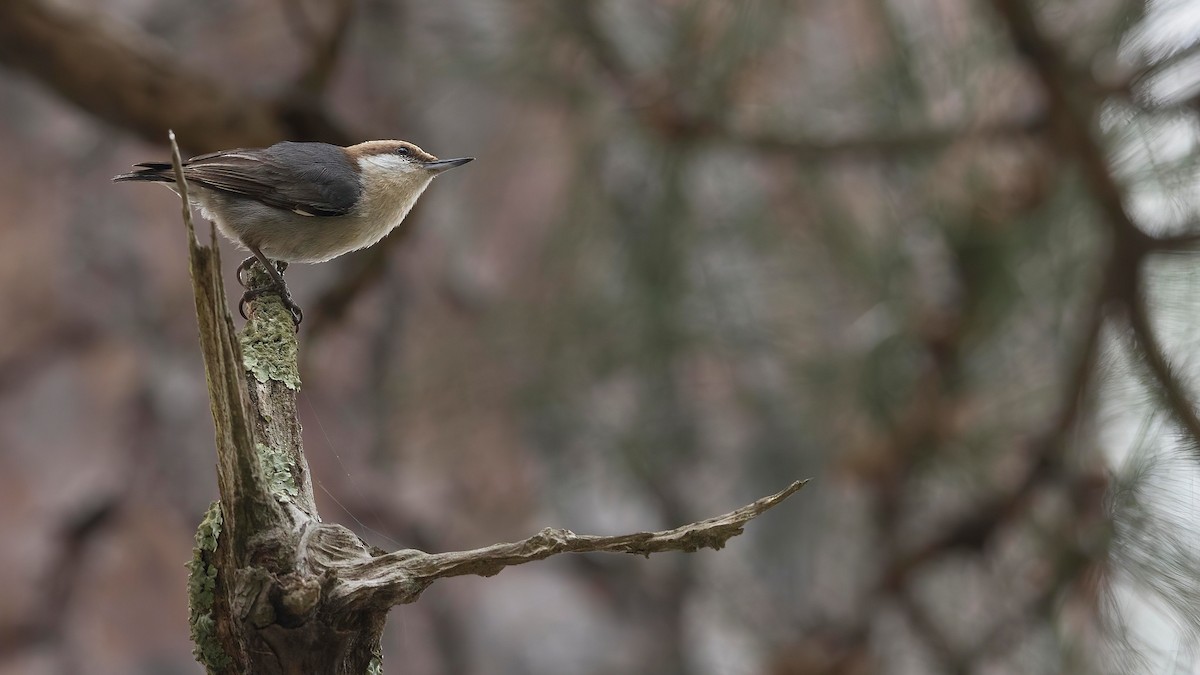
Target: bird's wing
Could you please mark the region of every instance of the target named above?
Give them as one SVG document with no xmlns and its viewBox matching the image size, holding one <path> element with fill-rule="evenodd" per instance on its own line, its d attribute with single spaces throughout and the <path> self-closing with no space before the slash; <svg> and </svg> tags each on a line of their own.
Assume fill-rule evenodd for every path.
<svg viewBox="0 0 1200 675">
<path fill-rule="evenodd" d="M 355 205 L 361 191 L 358 168 L 340 147 L 321 143 L 297 143 L 285 142 L 263 149 L 241 149 L 221 151 L 191 158 L 182 165 L 188 181 L 212 190 L 243 196 L 273 207 L 311 216 L 338 216 L 348 214 Z"/>
</svg>

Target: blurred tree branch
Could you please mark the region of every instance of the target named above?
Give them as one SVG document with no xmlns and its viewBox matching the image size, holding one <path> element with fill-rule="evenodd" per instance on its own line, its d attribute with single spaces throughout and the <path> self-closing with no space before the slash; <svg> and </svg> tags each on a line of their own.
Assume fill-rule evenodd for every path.
<svg viewBox="0 0 1200 675">
<path fill-rule="evenodd" d="M 951 144 L 973 141 L 1010 142 L 1019 137 L 1035 135 L 1043 130 L 1044 122 L 1036 117 L 1025 120 L 969 123 L 958 127 L 934 128 L 883 135 L 835 138 L 824 140 L 794 138 L 787 135 L 760 131 L 741 131 L 695 121 L 698 136 L 735 144 L 801 161 L 817 161 L 831 159 L 854 159 L 887 158 L 901 160 L 919 159 L 927 154 L 944 151 Z"/>
<path fill-rule="evenodd" d="M 1173 416 L 1190 438 L 1193 451 L 1200 452 L 1200 422 L 1192 396 L 1180 375 L 1172 365 L 1164 349 L 1155 335 L 1150 319 L 1146 296 L 1139 281 L 1137 287 L 1132 290 L 1127 300 L 1128 318 L 1136 344 L 1145 366 L 1157 382 L 1168 408 Z"/>
<path fill-rule="evenodd" d="M 971 140 L 1010 141 L 1015 137 L 1036 135 L 1046 126 L 1042 114 L 1025 119 L 965 122 L 957 126 L 829 138 L 804 138 L 785 133 L 737 128 L 711 114 L 686 109 L 672 94 L 668 78 L 640 75 L 627 65 L 618 48 L 604 30 L 596 16 L 600 3 L 568 1 L 560 6 L 567 25 L 575 33 L 583 47 L 623 98 L 627 109 L 648 128 L 667 138 L 728 143 L 805 162 L 839 159 L 880 159 L 909 160 L 945 150 L 950 145 Z"/>
<path fill-rule="evenodd" d="M 90 113 L 149 142 L 160 143 L 168 128 L 175 129 L 193 154 L 237 147 L 265 147 L 282 140 L 309 140 L 348 145 L 358 137 L 326 113 L 319 98 L 333 74 L 347 37 L 356 6 L 353 0 L 333 2 L 329 26 L 321 30 L 299 0 L 286 0 L 285 15 L 300 39 L 310 46 L 309 61 L 293 85 L 282 89 L 276 98 L 264 98 L 230 87 L 181 63 L 176 55 L 157 46 L 154 39 L 125 26 L 119 26 L 100 13 L 85 12 L 44 0 L 14 0 L 0 3 L 0 64 L 27 74 Z M 418 220 L 416 213 L 410 215 L 408 226 L 350 262 L 317 301 L 311 325 L 319 333 L 343 315 L 354 299 L 379 279 L 390 254 Z"/>
<path fill-rule="evenodd" d="M 309 15 L 304 0 L 284 0 L 284 15 L 300 42 L 311 50 L 308 63 L 298 78 L 295 85 L 298 90 L 310 95 L 318 95 L 325 89 L 334 72 L 348 35 L 355 8 L 355 0 L 337 0 L 331 3 L 321 3 L 332 7 L 332 15 L 328 21 L 329 25 L 323 30 L 318 28 L 315 21 Z"/>
<path fill-rule="evenodd" d="M 353 137 L 323 111 L 310 105 L 299 109 L 286 98 L 274 100 L 235 90 L 181 63 L 172 53 L 157 47 L 152 38 L 116 24 L 99 12 L 86 12 L 43 0 L 8 0 L 0 4 L 0 64 L 32 76 L 68 100 L 113 125 L 131 131 L 149 142 L 160 142 L 168 128 L 175 128 L 187 141 L 189 150 L 198 153 L 238 147 L 262 147 L 284 139 L 324 141 L 344 145 Z M 336 40 L 330 40 L 329 50 L 336 51 Z"/>
<path fill-rule="evenodd" d="M 85 350 L 97 341 L 97 331 L 95 327 L 73 318 L 36 333 L 18 343 L 16 347 L 0 352 L 0 397 L 20 391 L 32 377 L 57 361 Z"/>
<path fill-rule="evenodd" d="M 41 581 L 46 589 L 45 598 L 38 603 L 35 611 L 20 617 L 13 624 L 0 627 L 0 661 L 17 651 L 47 642 L 62 639 L 71 602 L 90 559 L 88 548 L 100 535 L 111 529 L 120 516 L 126 494 L 113 494 L 93 502 L 66 518 L 60 527 L 57 538 L 58 547 L 51 561 L 43 569 L 47 576 Z"/>
<path fill-rule="evenodd" d="M 1173 371 L 1166 356 L 1154 335 L 1149 319 L 1141 278 L 1143 264 L 1152 251 L 1164 249 L 1181 251 L 1189 248 L 1194 235 L 1156 239 L 1146 234 L 1134 223 L 1123 202 L 1122 190 L 1111 173 L 1104 151 L 1092 136 L 1095 114 L 1092 102 L 1086 98 L 1072 95 L 1064 59 L 1052 43 L 1043 36 L 1029 7 L 1020 0 L 993 0 L 993 5 L 1004 20 L 1017 51 L 1026 59 L 1040 81 L 1048 101 L 1055 124 L 1055 139 L 1077 159 L 1086 182 L 1112 233 L 1111 265 L 1105 282 L 1127 309 L 1127 317 L 1150 371 L 1161 386 L 1172 414 L 1188 433 L 1194 446 L 1200 447 L 1200 423 L 1192 396 Z"/>
<path fill-rule="evenodd" d="M 1046 430 L 1027 445 L 1026 466 L 1021 477 L 1007 489 L 939 529 L 939 534 L 920 546 L 893 559 L 883 570 L 880 589 L 902 595 L 916 570 L 947 553 L 958 550 L 981 551 L 1002 528 L 1024 512 L 1037 488 L 1060 478 L 1075 507 L 1085 509 L 1093 507 L 1093 484 L 1088 475 L 1063 474 L 1066 444 L 1083 413 L 1095 375 L 1101 330 L 1113 306 L 1123 306 L 1149 367 L 1162 386 L 1171 409 L 1194 440 L 1200 443 L 1200 423 L 1186 389 L 1175 375 L 1151 332 L 1139 275 L 1148 254 L 1155 250 L 1181 250 L 1193 243 L 1191 235 L 1157 240 L 1138 229 L 1126 209 L 1121 188 L 1111 172 L 1104 150 L 1092 137 L 1095 115 L 1094 103 L 1084 93 L 1072 90 L 1075 85 L 1057 48 L 1043 36 L 1027 6 L 1018 0 L 995 0 L 993 4 L 1003 20 L 1018 53 L 1028 62 L 1044 93 L 1052 141 L 1077 162 L 1089 193 L 1097 205 L 1109 235 L 1107 261 L 1100 274 L 1097 289 L 1085 306 L 1073 368 L 1063 379 L 1058 411 Z M 1038 607 L 1060 587 L 1058 583 L 1045 586 L 1029 606 Z M 947 657 L 945 645 L 935 650 Z M 925 625 L 923 631 L 928 633 L 937 626 Z M 939 644 L 934 630 L 932 644 Z"/>
<path fill-rule="evenodd" d="M 1095 119 L 1094 104 L 1090 99 L 1072 92 L 1070 70 L 1056 46 L 1043 36 L 1029 7 L 1020 0 L 993 0 L 992 5 L 1003 19 L 1012 43 L 1018 54 L 1026 60 L 1040 84 L 1046 100 L 1054 140 L 1077 161 L 1086 184 L 1113 232 L 1113 246 L 1119 251 L 1129 247 L 1132 256 L 1127 262 L 1136 265 L 1150 244 L 1149 237 L 1133 223 L 1122 202 L 1122 191 L 1110 171 L 1105 152 L 1093 138 Z"/>
<path fill-rule="evenodd" d="M 1029 460 L 1023 476 L 1011 489 L 941 529 L 941 534 L 889 564 L 882 577 L 882 589 L 901 590 L 916 569 L 941 555 L 956 550 L 981 550 L 1000 528 L 1025 509 L 1035 489 L 1061 474 L 1064 446 L 1081 415 L 1094 373 L 1101 329 L 1111 307 L 1122 306 L 1149 371 L 1162 387 L 1166 403 L 1196 445 L 1200 445 L 1200 422 L 1190 393 L 1172 368 L 1150 325 L 1141 279 L 1142 267 L 1149 254 L 1157 250 L 1180 251 L 1193 247 L 1197 238 L 1191 234 L 1155 239 L 1138 229 L 1125 208 L 1121 189 L 1112 174 L 1103 149 L 1091 136 L 1096 111 L 1088 100 L 1072 91 L 1066 67 L 1055 46 L 1042 36 L 1028 7 L 1018 0 L 994 0 L 994 6 L 1003 18 L 1018 52 L 1029 62 L 1045 93 L 1055 141 L 1075 159 L 1110 233 L 1108 259 L 1082 329 L 1073 373 L 1064 380 L 1059 412 L 1051 426 L 1029 445 Z M 1086 475 L 1068 480 L 1067 489 L 1084 501 L 1090 485 Z M 1033 605 L 1038 606 L 1058 585 L 1051 585 Z"/>
<path fill-rule="evenodd" d="M 372 287 L 384 277 L 392 251 L 408 239 L 413 225 L 407 222 L 404 228 L 399 228 L 377 244 L 356 254 L 354 264 L 345 266 L 339 275 L 323 291 L 314 303 L 306 324 L 306 331 L 310 339 L 317 340 L 340 321 L 354 304 L 354 300 Z"/>
</svg>

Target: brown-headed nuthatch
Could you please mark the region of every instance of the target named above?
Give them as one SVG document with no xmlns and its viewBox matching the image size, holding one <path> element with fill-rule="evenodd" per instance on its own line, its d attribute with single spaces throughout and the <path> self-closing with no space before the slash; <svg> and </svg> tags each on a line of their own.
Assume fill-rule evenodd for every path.
<svg viewBox="0 0 1200 675">
<path fill-rule="evenodd" d="M 303 315 L 290 297 L 281 273 L 289 262 L 318 263 L 375 244 L 401 223 L 432 179 L 441 172 L 472 161 L 473 157 L 440 160 L 411 143 L 394 140 L 377 140 L 344 147 L 321 143 L 282 142 L 265 149 L 240 149 L 221 151 L 191 158 L 182 165 L 192 201 L 222 234 L 254 254 L 238 267 L 238 281 L 256 259 L 273 278 L 273 286 L 248 290 L 239 306 L 245 316 L 244 303 L 266 291 L 277 291 L 298 326 Z M 167 183 L 174 190 L 175 177 L 171 163 L 151 162 L 136 165 L 136 171 L 116 176 L 113 181 L 146 181 Z"/>
</svg>

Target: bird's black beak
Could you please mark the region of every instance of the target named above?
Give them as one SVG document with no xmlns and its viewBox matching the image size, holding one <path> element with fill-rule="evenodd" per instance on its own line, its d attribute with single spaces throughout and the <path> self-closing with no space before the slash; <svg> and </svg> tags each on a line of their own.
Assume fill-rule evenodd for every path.
<svg viewBox="0 0 1200 675">
<path fill-rule="evenodd" d="M 459 158 L 431 161 L 424 164 L 425 169 L 434 173 L 440 173 L 467 163 L 473 161 L 474 157 Z"/>
</svg>

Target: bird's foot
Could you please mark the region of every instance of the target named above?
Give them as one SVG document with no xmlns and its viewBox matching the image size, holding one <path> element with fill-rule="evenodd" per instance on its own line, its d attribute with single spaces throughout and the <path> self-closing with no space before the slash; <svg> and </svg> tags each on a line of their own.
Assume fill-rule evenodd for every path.
<svg viewBox="0 0 1200 675">
<path fill-rule="evenodd" d="M 236 277 L 240 285 L 248 289 L 250 288 L 250 280 L 249 276 L 250 270 L 253 265 L 258 259 L 254 256 L 250 256 L 241 262 L 236 270 Z M 274 264 L 281 278 L 288 267 L 288 261 L 276 260 Z"/>
<path fill-rule="evenodd" d="M 261 295 L 272 293 L 278 295 L 282 304 L 289 311 L 297 332 L 303 319 L 303 313 L 299 306 L 293 301 L 286 286 L 280 287 L 276 283 L 258 288 L 247 289 L 239 302 L 239 312 L 244 319 L 249 319 L 247 308 L 250 302 Z"/>
</svg>

